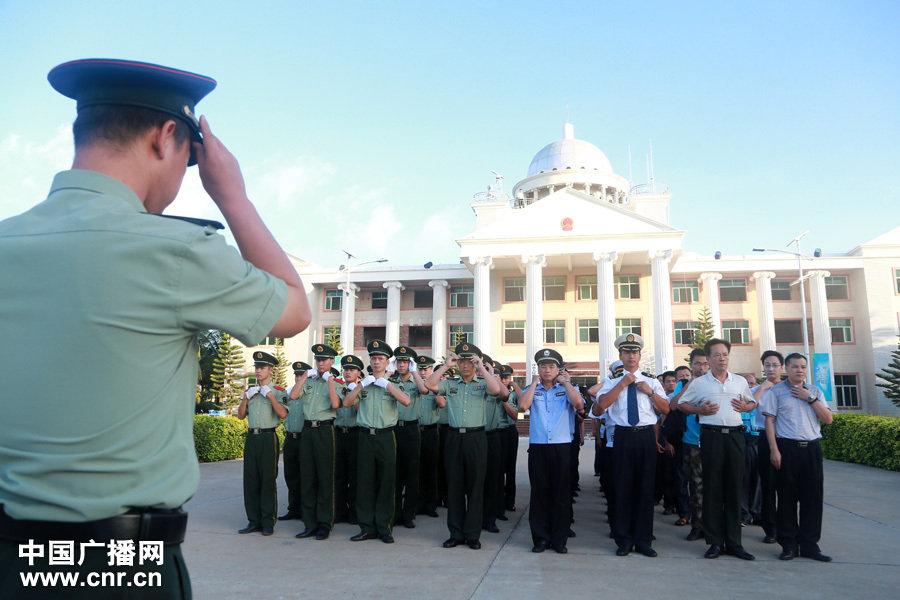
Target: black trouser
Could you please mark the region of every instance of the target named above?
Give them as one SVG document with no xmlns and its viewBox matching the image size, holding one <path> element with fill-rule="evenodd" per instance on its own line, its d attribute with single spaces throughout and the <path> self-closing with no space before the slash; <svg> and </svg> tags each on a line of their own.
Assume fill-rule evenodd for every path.
<svg viewBox="0 0 900 600">
<path fill-rule="evenodd" d="M 334 497 L 335 435 L 333 424 L 329 421 L 317 427 L 306 426 L 301 435 L 301 470 L 303 474 L 301 485 L 302 516 L 306 529 L 324 528 L 329 531 L 333 528 L 335 510 Z"/>
<path fill-rule="evenodd" d="M 498 512 L 498 516 L 502 515 L 505 510 L 511 510 L 515 507 L 516 497 L 516 473 L 519 437 L 518 430 L 514 424 L 500 430 L 501 454 L 501 472 L 502 504 Z"/>
<path fill-rule="evenodd" d="M 355 427 L 335 427 L 336 445 L 335 468 L 335 521 L 356 520 L 356 500 L 358 475 L 357 470 L 359 430 Z"/>
<path fill-rule="evenodd" d="M 245 510 L 250 525 L 262 527 L 274 527 L 277 509 L 276 481 L 277 477 L 279 446 L 275 431 L 265 433 L 253 434 L 248 432 L 245 437 L 243 467 L 243 485 Z"/>
<path fill-rule="evenodd" d="M 778 449 L 781 454 L 781 467 L 776 472 L 778 500 L 777 515 L 777 531 L 778 541 L 785 550 L 798 550 L 804 554 L 820 552 L 818 544 L 821 534 L 824 495 L 823 490 L 823 455 L 819 440 L 804 442 L 782 438 L 777 438 Z M 798 522 L 798 503 L 799 505 L 799 525 Z"/>
<path fill-rule="evenodd" d="M 741 546 L 741 532 L 740 511 L 743 480 L 745 445 L 743 432 L 739 428 L 724 434 L 721 427 L 711 429 L 701 426 L 701 448 L 703 491 L 702 504 L 702 516 L 705 536 L 708 544 L 736 548 Z"/>
<path fill-rule="evenodd" d="M 419 500 L 418 513 L 431 513 L 435 511 L 440 501 L 438 478 L 439 441 L 438 428 L 436 424 L 429 426 L 422 426 L 421 432 L 420 470 L 419 487 Z"/>
<path fill-rule="evenodd" d="M 617 546 L 627 548 L 636 547 L 639 551 L 651 547 L 653 531 L 653 499 L 657 453 L 654 432 L 652 428 L 638 430 L 616 426 L 613 452 L 615 508 L 613 531 Z"/>
<path fill-rule="evenodd" d="M 439 499 L 441 505 L 448 506 L 448 475 L 446 467 L 446 450 L 448 434 L 450 430 L 448 424 L 438 424 L 438 435 L 439 439 L 438 446 L 438 477 Z"/>
<path fill-rule="evenodd" d="M 296 434 L 298 437 L 293 437 L 291 433 L 287 431 L 282 451 L 283 457 L 284 477 L 288 493 L 288 512 L 298 518 L 302 518 L 301 485 L 302 478 L 300 464 L 300 434 Z"/>
<path fill-rule="evenodd" d="M 445 458 L 448 486 L 448 503 L 447 524 L 451 537 L 458 541 L 479 541 L 482 525 L 484 481 L 485 477 L 487 454 L 487 443 L 485 430 L 461 433 L 451 428 L 448 432 Z"/>
<path fill-rule="evenodd" d="M 570 444 L 571 459 L 569 464 L 570 474 L 570 479 L 569 477 L 572 500 L 579 487 L 579 466 L 580 444 L 580 436 L 576 425 L 576 431 Z"/>
<path fill-rule="evenodd" d="M 601 455 L 602 461 L 600 479 L 607 505 L 607 522 L 610 528 L 610 532 L 613 532 L 613 527 L 615 511 L 615 484 L 613 455 L 614 447 L 603 447 Z"/>
<path fill-rule="evenodd" d="M 395 499 L 396 503 L 395 516 L 398 522 L 409 522 L 415 519 L 419 501 L 419 482 L 421 437 L 418 422 L 396 427 L 397 456 L 396 463 L 396 490 Z"/>
<path fill-rule="evenodd" d="M 484 488 L 484 497 L 482 523 L 483 528 L 496 526 L 496 517 L 502 509 L 502 491 L 500 483 L 501 463 L 501 434 L 499 430 L 495 429 L 486 434 L 487 449 Z"/>
<path fill-rule="evenodd" d="M 776 502 L 776 470 L 772 464 L 769 443 L 765 431 L 761 429 L 758 444 L 758 469 L 760 477 L 761 523 L 766 536 L 776 536 L 776 518 L 777 513 Z"/>
<path fill-rule="evenodd" d="M 396 484 L 396 440 L 393 429 L 370 434 L 368 429 L 359 428 L 358 456 L 357 517 L 362 531 L 369 534 L 383 536 L 391 533 L 394 519 Z"/>
<path fill-rule="evenodd" d="M 673 479 L 675 506 L 678 516 L 686 518 L 690 516 L 689 496 L 688 487 L 688 480 L 685 476 L 683 465 L 683 445 L 680 441 L 674 445 L 675 451 L 672 459 Z"/>
<path fill-rule="evenodd" d="M 530 496 L 529 521 L 534 545 L 543 540 L 554 546 L 566 546 L 572 512 L 571 495 L 571 444 L 567 443 L 558 444 L 530 444 L 528 451 L 528 468 L 531 491 Z"/>
<path fill-rule="evenodd" d="M 747 524 L 754 523 L 759 523 L 761 510 L 760 479 L 758 468 L 758 437 L 745 432 L 745 460 L 741 508 L 742 522 Z"/>
</svg>

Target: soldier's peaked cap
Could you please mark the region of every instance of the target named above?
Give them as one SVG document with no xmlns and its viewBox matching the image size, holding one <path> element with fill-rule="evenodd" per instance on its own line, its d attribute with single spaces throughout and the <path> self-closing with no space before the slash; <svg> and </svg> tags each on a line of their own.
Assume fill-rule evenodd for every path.
<svg viewBox="0 0 900 600">
<path fill-rule="evenodd" d="M 335 349 L 325 344 L 316 344 L 311 347 L 311 351 L 316 359 L 324 359 L 335 358 L 338 354 Z"/>
<path fill-rule="evenodd" d="M 276 357 L 268 353 L 261 351 L 254 351 L 253 355 L 254 365 L 255 367 L 276 366 L 280 363 L 276 358 Z"/>
<path fill-rule="evenodd" d="M 470 358 L 473 356 L 483 357 L 482 351 L 476 346 L 468 342 L 462 342 L 455 347 L 454 352 L 461 358 Z"/>
</svg>

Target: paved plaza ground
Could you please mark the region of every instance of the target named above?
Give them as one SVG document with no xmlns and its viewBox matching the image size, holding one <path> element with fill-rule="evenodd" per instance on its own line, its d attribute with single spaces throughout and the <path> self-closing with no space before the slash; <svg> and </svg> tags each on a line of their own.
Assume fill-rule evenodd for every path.
<svg viewBox="0 0 900 600">
<path fill-rule="evenodd" d="M 321 600 L 335 598 L 488 599 L 576 598 L 876 598 L 887 600 L 900 597 L 900 473 L 831 461 L 825 462 L 825 499 L 822 550 L 835 558 L 829 565 L 801 558 L 788 562 L 778 561 L 779 546 L 763 544 L 760 527 L 743 528 L 744 547 L 758 558 L 752 563 L 725 556 L 715 560 L 704 559 L 705 543 L 684 541 L 689 528 L 674 526 L 675 517 L 662 515 L 658 506 L 655 524 L 657 559 L 634 554 L 618 558 L 602 512 L 606 509 L 593 474 L 593 441 L 581 449 L 581 492 L 574 507 L 576 537 L 569 540 L 569 554 L 532 554 L 528 517 L 527 439 L 522 438 L 519 447 L 517 511 L 505 522 L 498 521 L 500 534 L 482 532 L 482 550 L 440 547 L 448 535 L 445 509 L 439 509 L 440 518 L 418 517 L 416 529 L 395 528 L 396 543 L 388 546 L 377 540 L 355 543 L 348 540 L 359 528 L 345 523 L 336 525 L 328 541 L 293 538 L 303 525 L 298 521 L 278 522 L 274 536 L 238 535 L 235 531 L 246 524 L 242 498 L 242 461 L 202 464 L 200 490 L 186 507 L 190 515 L 185 551 L 196 599 L 220 598 L 314 598 Z M 286 491 L 279 470 L 279 515 L 286 509 Z"/>
</svg>

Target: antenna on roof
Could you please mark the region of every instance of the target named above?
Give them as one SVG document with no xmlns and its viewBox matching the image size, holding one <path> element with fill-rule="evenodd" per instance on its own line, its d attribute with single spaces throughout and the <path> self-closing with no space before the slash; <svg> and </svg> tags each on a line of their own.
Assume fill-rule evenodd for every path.
<svg viewBox="0 0 900 600">
<path fill-rule="evenodd" d="M 627 146 L 628 156 L 629 181 L 629 189 L 633 187 L 632 166 L 632 161 L 630 144 Z"/>
<path fill-rule="evenodd" d="M 649 166 L 650 172 L 649 177 L 649 181 L 651 185 L 651 189 L 653 188 L 654 180 L 653 155 L 652 141 L 652 137 L 649 141 Z"/>
</svg>

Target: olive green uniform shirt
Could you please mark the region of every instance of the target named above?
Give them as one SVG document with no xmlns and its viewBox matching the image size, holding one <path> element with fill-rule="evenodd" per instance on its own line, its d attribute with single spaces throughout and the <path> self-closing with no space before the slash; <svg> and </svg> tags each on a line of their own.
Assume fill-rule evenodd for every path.
<svg viewBox="0 0 900 600">
<path fill-rule="evenodd" d="M 485 410 L 488 399 L 488 394 L 486 384 L 482 378 L 476 376 L 467 383 L 461 379 L 449 379 L 441 381 L 438 386 L 438 395 L 446 397 L 449 426 L 456 428 L 485 426 L 486 422 Z"/>
<path fill-rule="evenodd" d="M 264 396 L 260 393 L 257 393 L 248 399 L 247 406 L 247 419 L 249 428 L 257 428 L 261 429 L 276 428 L 281 424 L 281 420 L 272 406 L 268 397 Z M 286 403 L 287 395 L 283 390 L 281 390 L 269 385 L 271 391 L 279 402 L 288 408 L 288 417 L 290 417 L 290 406 Z"/>
<path fill-rule="evenodd" d="M 394 374 L 389 380 L 397 389 L 407 394 L 410 398 L 410 402 L 409 406 L 398 405 L 398 420 L 410 421 L 419 419 L 419 413 L 420 393 L 416 382 L 414 376 L 410 375 L 408 380 L 401 380 L 399 375 Z"/>
<path fill-rule="evenodd" d="M 380 429 L 396 426 L 398 421 L 398 403 L 388 391 L 373 384 L 371 384 L 362 389 L 357 396 L 357 404 L 358 410 L 357 423 L 360 427 Z"/>
<path fill-rule="evenodd" d="M 502 426 L 501 423 L 503 415 L 505 411 L 502 406 L 503 402 L 498 400 L 497 396 L 488 396 L 485 411 L 485 427 L 486 431 L 492 431 Z"/>
<path fill-rule="evenodd" d="M 0 222 L 0 320 L 3 327 L 0 362 L 8 372 L 32 373 L 37 356 L 41 365 L 41 388 L 66 392 L 35 395 L 34 382 L 28 377 L 8 377 L 2 392 L 3 415 L 0 421 L 0 502 L 12 518 L 79 522 L 113 517 L 135 507 L 177 508 L 197 491 L 199 476 L 193 438 L 193 421 L 198 370 L 198 333 L 210 329 L 224 330 L 247 345 L 256 345 L 268 334 L 287 304 L 287 284 L 245 261 L 214 228 L 147 213 L 140 199 L 122 182 L 93 171 L 74 170 L 57 173 L 47 199 L 21 215 Z"/>
<path fill-rule="evenodd" d="M 439 422 L 441 408 L 435 403 L 436 394 L 430 392 L 419 396 L 419 421 L 420 425 L 431 425 Z"/>
<path fill-rule="evenodd" d="M 301 433 L 304 425 L 303 400 L 299 398 L 292 400 L 289 399 L 290 392 L 293 390 L 293 386 L 288 392 L 287 406 L 290 411 L 284 420 L 285 431 L 293 433 Z"/>
<path fill-rule="evenodd" d="M 358 412 L 357 405 L 349 407 L 339 407 L 336 411 L 336 417 L 334 425 L 340 427 L 357 427 L 357 414 Z M 347 389 L 346 385 L 341 385 L 338 389 L 338 395 L 342 399 L 352 391 Z"/>
<path fill-rule="evenodd" d="M 312 379 L 308 377 L 298 397 L 304 401 L 303 407 L 305 419 L 310 421 L 317 420 L 328 420 L 336 418 L 336 409 L 332 408 L 329 390 L 329 382 L 325 381 L 320 377 Z M 335 381 L 334 384 L 339 393 L 342 385 Z"/>
<path fill-rule="evenodd" d="M 499 426 L 500 427 L 505 427 L 516 424 L 517 419 L 508 415 L 504 409 Z M 518 399 L 515 390 L 509 390 L 509 395 L 505 400 L 509 405 L 518 410 L 517 403 Z"/>
</svg>

